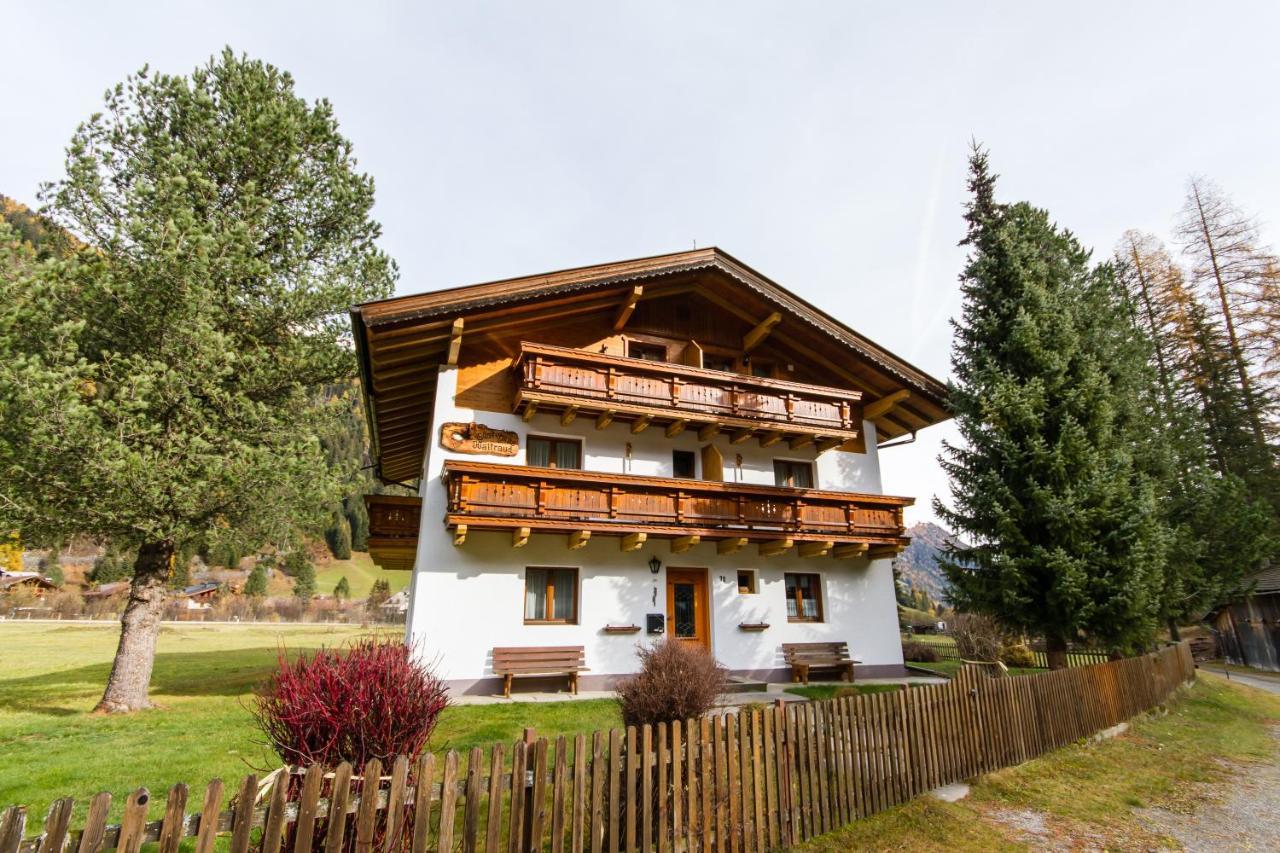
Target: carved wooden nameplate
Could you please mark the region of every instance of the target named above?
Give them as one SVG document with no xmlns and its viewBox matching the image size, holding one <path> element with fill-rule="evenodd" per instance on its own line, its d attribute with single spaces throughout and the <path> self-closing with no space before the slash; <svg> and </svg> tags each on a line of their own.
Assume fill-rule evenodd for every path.
<svg viewBox="0 0 1280 853">
<path fill-rule="evenodd" d="M 480 455 L 492 455 L 508 457 L 514 456 L 518 453 L 519 439 L 517 432 L 496 429 L 477 423 L 448 422 L 442 425 L 440 441 L 443 447 L 456 452 Z"/>
</svg>

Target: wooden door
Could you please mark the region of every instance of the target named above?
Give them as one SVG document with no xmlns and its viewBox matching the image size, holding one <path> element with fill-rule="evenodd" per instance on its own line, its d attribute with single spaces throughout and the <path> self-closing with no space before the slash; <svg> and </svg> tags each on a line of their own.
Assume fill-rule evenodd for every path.
<svg viewBox="0 0 1280 853">
<path fill-rule="evenodd" d="M 711 647 L 710 636 L 710 611 L 707 574 L 705 569 L 667 569 L 667 637 L 682 642 L 701 646 L 709 651 Z"/>
<path fill-rule="evenodd" d="M 719 450 L 712 443 L 701 447 L 702 480 L 720 482 L 724 480 L 723 465 L 723 458 Z"/>
</svg>

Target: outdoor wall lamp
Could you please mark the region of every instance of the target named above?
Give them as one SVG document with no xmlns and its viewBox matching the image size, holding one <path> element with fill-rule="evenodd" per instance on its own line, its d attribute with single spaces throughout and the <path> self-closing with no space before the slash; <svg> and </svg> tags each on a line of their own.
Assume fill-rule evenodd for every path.
<svg viewBox="0 0 1280 853">
<path fill-rule="evenodd" d="M 661 568 L 661 561 L 655 556 L 648 561 L 649 568 L 652 574 L 657 575 Z"/>
</svg>

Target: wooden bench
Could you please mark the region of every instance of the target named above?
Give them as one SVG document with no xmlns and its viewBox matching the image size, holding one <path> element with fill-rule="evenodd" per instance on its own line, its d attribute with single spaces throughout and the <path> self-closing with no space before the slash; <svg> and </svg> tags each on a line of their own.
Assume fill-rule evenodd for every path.
<svg viewBox="0 0 1280 853">
<path fill-rule="evenodd" d="M 513 678 L 517 676 L 547 676 L 562 675 L 568 677 L 570 690 L 575 695 L 578 691 L 578 673 L 586 670 L 584 646 L 557 646 L 553 647 L 494 647 L 493 652 L 493 669 L 495 673 L 503 676 L 503 696 L 510 699 Z"/>
<path fill-rule="evenodd" d="M 792 669 L 792 682 L 798 681 L 808 684 L 810 669 L 835 669 L 840 671 L 842 680 L 852 683 L 854 679 L 853 668 L 857 661 L 850 656 L 846 642 L 814 642 L 810 643 L 783 643 L 782 648 L 787 665 Z"/>
</svg>

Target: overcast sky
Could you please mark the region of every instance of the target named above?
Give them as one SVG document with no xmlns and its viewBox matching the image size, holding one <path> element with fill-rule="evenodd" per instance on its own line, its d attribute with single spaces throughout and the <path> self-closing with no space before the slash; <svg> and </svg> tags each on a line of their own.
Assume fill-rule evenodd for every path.
<svg viewBox="0 0 1280 853">
<path fill-rule="evenodd" d="M 1277 155 L 1280 3 L 867 3 L 453 2 L 435 8 L 363 2 L 6 3 L 0 38 L 9 71 L 0 102 L 0 192 L 33 204 L 38 184 L 61 174 L 64 147 L 77 123 L 99 107 L 104 90 L 144 64 L 182 74 L 227 45 L 291 71 L 303 96 L 329 98 L 363 168 L 376 178 L 385 249 L 399 261 L 401 294 L 713 244 L 727 251 L 939 378 L 949 375 L 950 318 L 956 311 L 966 156 L 971 137 L 990 147 L 1002 198 L 1035 201 L 1104 256 L 1130 226 L 1168 235 L 1190 173 L 1208 174 L 1259 220 L 1274 244 L 1280 165 Z M 886 491 L 919 498 L 909 520 L 932 518 L 930 499 L 947 488 L 934 462 L 949 425 L 883 454 Z"/>
</svg>

